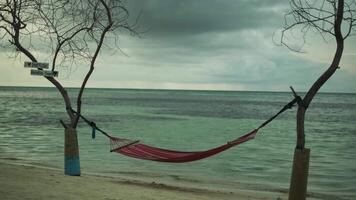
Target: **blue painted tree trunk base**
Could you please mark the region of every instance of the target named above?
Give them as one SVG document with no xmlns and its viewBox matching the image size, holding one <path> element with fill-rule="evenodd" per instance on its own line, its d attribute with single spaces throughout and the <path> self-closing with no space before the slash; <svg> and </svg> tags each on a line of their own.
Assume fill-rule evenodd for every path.
<svg viewBox="0 0 356 200">
<path fill-rule="evenodd" d="M 64 144 L 65 142 L 64 149 L 64 169 L 65 175 L 74 176 L 80 176 L 81 172 L 80 173 L 80 168 L 79 149 L 78 144 L 77 133 L 76 129 L 74 129 L 70 127 L 69 127 L 65 129 L 65 139 Z"/>
<path fill-rule="evenodd" d="M 80 161 L 79 156 L 65 156 L 65 162 L 64 160 L 65 166 L 65 175 L 76 176 L 80 176 L 81 172 L 80 171 Z"/>
</svg>

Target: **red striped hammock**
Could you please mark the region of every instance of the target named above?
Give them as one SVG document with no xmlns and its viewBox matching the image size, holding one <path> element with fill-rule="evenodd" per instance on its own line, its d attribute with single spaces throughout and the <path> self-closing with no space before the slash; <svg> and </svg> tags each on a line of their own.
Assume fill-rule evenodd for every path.
<svg viewBox="0 0 356 200">
<path fill-rule="evenodd" d="M 234 146 L 238 145 L 247 141 L 254 138 L 257 133 L 258 129 L 256 129 L 242 136 L 237 139 L 220 146 L 204 151 L 189 152 L 177 151 L 159 148 L 150 146 L 143 144 L 138 141 L 120 138 L 109 136 L 110 142 L 111 152 L 115 152 L 131 157 L 140 159 L 149 160 L 160 162 L 166 162 L 177 163 L 190 162 L 198 160 L 209 157 L 224 151 Z"/>
</svg>

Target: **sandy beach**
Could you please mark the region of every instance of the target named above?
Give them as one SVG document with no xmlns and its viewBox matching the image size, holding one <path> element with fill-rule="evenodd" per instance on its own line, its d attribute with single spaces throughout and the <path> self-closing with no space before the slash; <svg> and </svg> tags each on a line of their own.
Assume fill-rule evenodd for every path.
<svg viewBox="0 0 356 200">
<path fill-rule="evenodd" d="M 71 177 L 63 175 L 62 171 L 58 170 L 26 165 L 0 163 L 0 196 L 2 200 L 43 199 L 52 199 L 56 200 L 71 199 L 75 200 L 84 199 L 124 200 L 161 200 L 165 199 L 176 200 L 182 199 L 187 200 L 208 200 L 217 199 L 224 200 L 271 199 L 286 199 L 286 198 L 276 194 L 261 193 L 252 191 L 247 191 L 225 192 L 191 188 L 177 187 L 154 183 L 146 183 L 142 182 L 109 177 L 104 177 L 85 174 L 79 177 Z"/>
</svg>

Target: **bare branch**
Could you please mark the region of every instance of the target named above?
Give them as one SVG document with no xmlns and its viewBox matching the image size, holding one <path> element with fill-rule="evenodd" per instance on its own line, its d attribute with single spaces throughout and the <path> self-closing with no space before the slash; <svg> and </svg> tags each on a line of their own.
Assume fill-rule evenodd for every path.
<svg viewBox="0 0 356 200">
<path fill-rule="evenodd" d="M 0 32 L 1 38 L 10 39 L 9 44 L 16 49 L 16 52 L 24 54 L 32 61 L 43 60 L 38 56 L 33 54 L 33 52 L 42 52 L 47 55 L 50 51 L 52 71 L 54 71 L 58 66 L 70 63 L 71 67 L 79 63 L 89 64 L 89 69 L 82 83 L 77 99 L 77 111 L 80 115 L 81 109 L 81 99 L 86 85 L 91 75 L 94 70 L 96 61 L 102 48 L 106 46 L 104 41 L 111 32 L 115 42 L 118 36 L 116 32 L 120 30 L 125 30 L 136 36 L 136 24 L 132 25 L 128 24 L 129 13 L 122 1 L 114 0 L 76 0 L 72 1 L 66 0 L 5 0 L 5 2 L 0 2 Z M 70 126 L 76 128 L 79 118 L 72 112 L 71 101 L 66 91 L 59 81 L 52 77 L 46 77 L 59 91 L 63 97 L 68 115 L 70 119 Z"/>
<path fill-rule="evenodd" d="M 296 49 L 288 44 L 288 41 L 292 38 L 286 38 L 286 34 L 294 30 L 299 30 L 302 37 L 306 37 L 307 30 L 314 30 L 326 41 L 329 36 L 335 37 L 335 30 L 334 26 L 338 9 L 337 0 L 291 0 L 290 3 L 291 11 L 285 15 L 285 25 L 283 30 L 280 44 L 294 51 L 300 51 L 303 46 L 303 43 L 300 48 Z M 345 3 L 344 16 L 342 20 L 344 24 L 348 25 L 346 29 L 342 29 L 343 33 L 342 33 L 344 40 L 348 37 L 353 35 L 355 25 L 355 16 L 356 4 L 354 0 L 350 0 Z"/>
<path fill-rule="evenodd" d="M 97 43 L 96 49 L 90 62 L 90 68 L 85 77 L 80 88 L 77 99 L 77 117 L 72 127 L 76 127 L 79 120 L 79 116 L 81 112 L 81 101 L 84 90 L 87 83 L 90 77 L 94 70 L 96 60 L 104 42 L 106 35 L 113 27 L 114 23 L 112 15 L 112 11 L 115 11 L 115 9 L 119 8 L 124 11 L 125 14 L 128 15 L 128 11 L 123 6 L 112 4 L 111 5 L 107 3 L 103 0 L 100 0 L 101 6 L 105 7 L 103 12 L 99 12 L 100 11 L 100 7 L 96 5 L 97 11 L 93 17 L 93 18 L 98 19 L 98 23 L 103 29 L 98 28 L 100 33 L 99 40 L 95 39 Z M 95 27 L 92 28 L 94 29 L 90 29 L 89 34 L 92 38 L 95 38 Z M 99 20 L 98 16 L 102 16 L 102 13 L 105 13 L 107 20 Z M 121 23 L 126 21 L 127 19 L 128 18 L 124 17 L 125 21 L 119 20 L 120 24 Z M 100 22 L 102 21 L 106 21 L 106 25 L 102 25 L 104 24 Z M 115 28 L 121 27 L 123 26 L 118 26 Z"/>
</svg>

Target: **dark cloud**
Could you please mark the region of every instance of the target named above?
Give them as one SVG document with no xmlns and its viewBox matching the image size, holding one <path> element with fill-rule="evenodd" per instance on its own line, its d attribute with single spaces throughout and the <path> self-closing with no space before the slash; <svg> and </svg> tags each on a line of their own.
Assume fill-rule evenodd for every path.
<svg viewBox="0 0 356 200">
<path fill-rule="evenodd" d="M 132 15 L 137 15 L 138 11 L 142 11 L 140 22 L 141 27 L 145 27 L 150 29 L 148 34 L 154 36 L 165 36 L 170 37 L 178 35 L 200 34 L 210 32 L 219 32 L 232 31 L 253 28 L 269 27 L 276 24 L 276 20 L 280 19 L 282 13 L 280 11 L 285 8 L 286 1 L 269 0 L 267 1 L 250 1 L 246 0 L 242 1 L 232 0 L 172 0 L 137 0 L 129 2 L 129 7 L 131 11 Z"/>
</svg>

